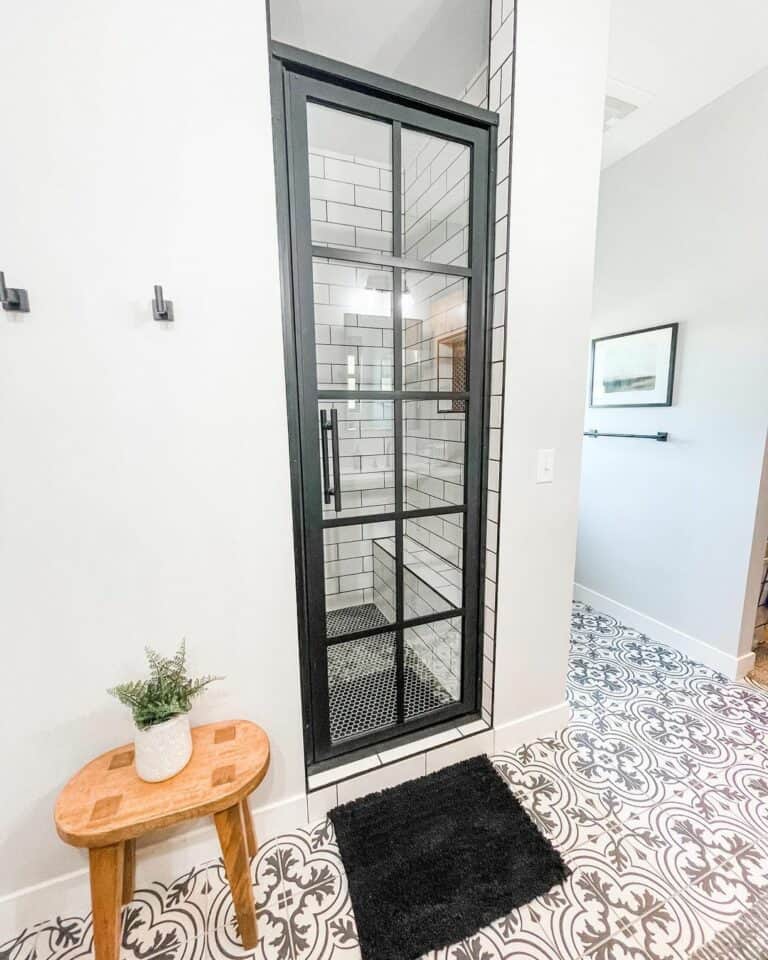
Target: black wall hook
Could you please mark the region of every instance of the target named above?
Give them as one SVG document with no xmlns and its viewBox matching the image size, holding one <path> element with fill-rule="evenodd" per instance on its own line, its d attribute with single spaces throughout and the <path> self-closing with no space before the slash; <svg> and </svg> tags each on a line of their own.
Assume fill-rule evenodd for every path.
<svg viewBox="0 0 768 960">
<path fill-rule="evenodd" d="M 173 302 L 164 298 L 163 293 L 162 285 L 154 285 L 153 316 L 154 320 L 159 321 L 174 321 Z"/>
<path fill-rule="evenodd" d="M 25 312 L 29 312 L 29 303 L 28 294 L 25 289 L 6 287 L 4 273 L 0 270 L 0 301 L 5 311 Z"/>
</svg>

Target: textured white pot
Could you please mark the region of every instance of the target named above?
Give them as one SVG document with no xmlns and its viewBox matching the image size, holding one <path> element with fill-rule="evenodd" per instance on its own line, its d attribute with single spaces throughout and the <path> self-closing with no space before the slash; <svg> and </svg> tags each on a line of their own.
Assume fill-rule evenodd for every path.
<svg viewBox="0 0 768 960">
<path fill-rule="evenodd" d="M 162 723 L 154 725 L 144 730 L 136 729 L 135 740 L 135 765 L 138 776 L 144 781 L 155 782 L 166 780 L 181 771 L 189 761 L 192 753 L 192 742 L 188 714 L 181 714 Z"/>
</svg>

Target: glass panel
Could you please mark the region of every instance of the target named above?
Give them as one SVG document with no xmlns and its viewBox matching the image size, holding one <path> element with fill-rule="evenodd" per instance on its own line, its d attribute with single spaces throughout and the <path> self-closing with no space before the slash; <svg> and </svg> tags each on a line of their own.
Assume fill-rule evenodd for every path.
<svg viewBox="0 0 768 960">
<path fill-rule="evenodd" d="M 313 263 L 314 301 L 314 322 L 318 389 L 393 390 L 393 362 L 392 269 L 353 265 L 341 262 L 314 258 Z"/>
<path fill-rule="evenodd" d="M 388 632 L 366 638 L 332 645 L 327 649 L 330 726 L 330 736 L 333 743 L 373 730 L 393 725 L 396 721 L 396 690 L 395 633 Z"/>
<path fill-rule="evenodd" d="M 468 262 L 469 236 L 470 152 L 468 146 L 405 128 L 402 132 L 402 207 L 403 213 L 402 226 L 403 256 L 433 262 L 466 266 Z"/>
<path fill-rule="evenodd" d="M 421 509 L 458 505 L 464 503 L 465 417 L 463 410 L 464 400 L 406 400 L 403 404 L 403 491 L 404 510 Z"/>
<path fill-rule="evenodd" d="M 462 648 L 462 618 L 452 618 L 404 629 L 405 720 L 410 719 L 449 703 L 459 701 L 461 694 Z"/>
<path fill-rule="evenodd" d="M 328 528 L 324 530 L 324 561 L 327 637 L 333 637 L 386 625 L 395 621 L 396 609 L 394 559 L 394 545 L 395 525 L 392 521 Z"/>
<path fill-rule="evenodd" d="M 392 253 L 392 172 L 390 124 L 373 120 L 310 102 L 307 106 L 312 243 Z"/>
<path fill-rule="evenodd" d="M 402 298 L 403 350 L 403 386 L 404 390 L 439 391 L 449 393 L 468 392 L 466 359 L 467 305 L 468 285 L 466 279 L 438 274 L 404 271 Z M 448 402 L 441 404 L 442 411 L 463 412 L 463 403 L 459 400 L 455 405 Z"/>
<path fill-rule="evenodd" d="M 453 609 L 462 606 L 463 572 L 463 514 L 449 514 L 408 519 L 404 521 L 403 557 L 404 619 L 407 620 Z"/>
<path fill-rule="evenodd" d="M 319 411 L 326 411 L 326 422 L 330 425 L 332 418 L 331 411 L 335 409 L 337 417 L 339 465 L 340 469 L 341 510 L 336 512 L 335 498 L 331 496 L 329 504 L 323 503 L 323 517 L 329 518 L 391 512 L 394 508 L 394 406 L 392 401 L 343 400 L 339 401 L 321 401 L 318 405 Z M 335 490 L 334 458 L 333 453 L 334 438 L 330 429 L 326 431 L 328 485 Z M 321 461 L 324 457 L 321 431 Z"/>
</svg>

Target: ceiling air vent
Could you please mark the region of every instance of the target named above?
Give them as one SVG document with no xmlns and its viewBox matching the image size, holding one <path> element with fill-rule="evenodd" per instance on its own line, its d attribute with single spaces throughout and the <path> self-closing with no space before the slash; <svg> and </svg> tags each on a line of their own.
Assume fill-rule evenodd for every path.
<svg viewBox="0 0 768 960">
<path fill-rule="evenodd" d="M 615 96 L 607 95 L 605 99 L 604 108 L 604 132 L 608 131 L 638 108 L 638 104 L 627 101 Z"/>
</svg>

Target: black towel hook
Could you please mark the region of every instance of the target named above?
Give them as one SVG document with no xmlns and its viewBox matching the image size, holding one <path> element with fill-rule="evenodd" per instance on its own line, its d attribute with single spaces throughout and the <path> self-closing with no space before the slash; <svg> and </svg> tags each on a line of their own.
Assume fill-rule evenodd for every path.
<svg viewBox="0 0 768 960">
<path fill-rule="evenodd" d="M 164 298 L 162 285 L 154 285 L 153 316 L 154 320 L 159 321 L 174 321 L 173 302 Z"/>
<path fill-rule="evenodd" d="M 0 303 L 5 311 L 24 312 L 29 312 L 29 303 L 28 294 L 25 289 L 6 287 L 4 273 L 0 270 Z"/>
</svg>

